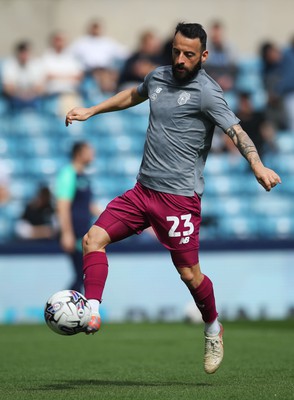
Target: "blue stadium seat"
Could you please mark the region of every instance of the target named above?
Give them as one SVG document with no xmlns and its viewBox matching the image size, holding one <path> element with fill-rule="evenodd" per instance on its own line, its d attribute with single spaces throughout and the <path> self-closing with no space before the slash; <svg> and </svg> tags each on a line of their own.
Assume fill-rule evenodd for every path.
<svg viewBox="0 0 294 400">
<path fill-rule="evenodd" d="M 98 200 L 107 197 L 109 200 L 123 193 L 127 190 L 133 187 L 135 183 L 135 179 L 127 179 L 123 177 L 113 176 L 100 176 L 92 180 L 92 186 L 94 195 Z"/>
<path fill-rule="evenodd" d="M 1 207 L 0 210 L 0 243 L 12 239 L 14 235 L 14 221 L 9 217 L 3 213 L 1 211 Z"/>
<path fill-rule="evenodd" d="M 40 114 L 35 111 L 23 111 L 18 114 L 11 116 L 13 123 L 11 126 L 11 134 L 23 135 L 28 136 L 39 136 L 48 134 L 50 125 L 49 126 L 50 121 L 45 116 Z"/>
<path fill-rule="evenodd" d="M 83 80 L 80 85 L 80 92 L 82 96 L 85 107 L 87 107 L 91 106 L 100 102 L 104 99 L 104 95 L 103 95 L 99 86 L 96 81 L 91 75 L 87 75 Z"/>
<path fill-rule="evenodd" d="M 0 156 L 4 158 L 15 157 L 18 155 L 19 151 L 19 144 L 18 140 L 14 137 L 7 135 L 2 135 L 4 136 L 0 136 Z"/>
<path fill-rule="evenodd" d="M 286 196 L 293 201 L 294 189 L 294 177 L 293 173 L 289 172 L 290 173 L 281 174 L 282 184 L 276 187 L 275 190 L 280 194 L 284 196 Z"/>
<path fill-rule="evenodd" d="M 9 187 L 11 195 L 14 200 L 21 200 L 26 201 L 32 198 L 35 194 L 39 184 L 39 181 L 34 179 L 34 177 L 28 176 L 27 175 L 26 179 L 22 178 L 15 178 L 11 180 L 10 187 Z"/>
<path fill-rule="evenodd" d="M 65 123 L 65 119 L 62 117 L 51 117 L 53 118 L 49 118 L 48 124 L 48 128 L 50 132 L 50 134 L 54 135 L 59 138 L 63 136 L 67 138 L 72 136 L 73 140 L 79 140 L 80 137 L 84 137 L 85 134 L 89 125 L 88 121 L 84 122 L 85 123 L 75 122 L 68 127 L 66 127 Z"/>
<path fill-rule="evenodd" d="M 6 136 L 4 137 L 10 136 L 13 132 L 14 123 L 13 120 L 9 114 L 3 115 L 0 114 L 0 135 L 1 137 Z"/>
<path fill-rule="evenodd" d="M 264 190 L 257 182 L 252 173 L 250 175 L 249 173 L 243 174 L 238 173 L 230 174 L 228 173 L 226 174 L 211 175 L 205 176 L 205 194 L 214 196 L 235 195 L 257 194 Z"/>
<path fill-rule="evenodd" d="M 47 116 L 57 116 L 59 113 L 59 101 L 57 97 L 44 97 L 42 101 L 43 114 L 44 113 L 49 115 Z"/>
<path fill-rule="evenodd" d="M 287 153 L 289 154 L 276 154 L 272 161 L 275 168 L 279 173 L 292 174 L 294 173 L 294 157 L 292 153 Z"/>
<path fill-rule="evenodd" d="M 11 218 L 13 221 L 17 220 L 22 216 L 24 209 L 24 200 L 26 199 L 15 199 L 11 201 L 10 201 L 6 207 L 5 206 L 6 210 L 5 212 L 7 217 Z"/>
<path fill-rule="evenodd" d="M 239 62 L 238 69 L 238 74 L 236 82 L 236 90 L 242 92 L 251 93 L 252 97 L 253 104 L 256 110 L 262 109 L 266 106 L 267 96 L 264 89 L 260 73 L 261 65 L 259 58 L 254 58 L 246 57 Z"/>
<path fill-rule="evenodd" d="M 13 200 L 6 204 L 0 206 L 0 242 L 4 242 L 7 240 L 13 239 L 14 235 L 14 231 L 15 223 L 20 217 L 23 211 L 23 203 L 17 200 Z"/>
<path fill-rule="evenodd" d="M 294 132 L 288 132 L 282 131 L 284 132 L 277 132 L 276 137 L 276 142 L 280 153 L 286 153 L 284 154 L 290 153 L 294 154 Z"/>
<path fill-rule="evenodd" d="M 141 161 L 141 157 L 135 156 L 130 156 L 126 157 L 118 155 L 109 160 L 109 170 L 108 168 L 109 173 L 114 175 L 131 176 L 136 176 L 138 172 Z"/>
<path fill-rule="evenodd" d="M 290 215 L 294 215 L 294 205 L 293 201 L 290 197 L 281 195 L 273 191 L 270 194 L 264 191 L 257 196 L 251 198 L 250 206 L 251 210 L 251 213 L 255 213 L 260 216 L 267 216 L 272 217 L 270 216 L 280 217 Z"/>
<path fill-rule="evenodd" d="M 7 172 L 11 177 L 12 178 L 15 176 L 23 176 L 21 175 L 25 174 L 24 167 L 24 163 L 22 159 L 18 157 L 13 157 L 11 154 L 10 158 L 3 158 L 3 162 L 6 168 L 7 168 Z"/>
<path fill-rule="evenodd" d="M 266 237 L 274 239 L 293 239 L 294 231 L 294 219 L 293 214 L 291 216 L 275 217 L 275 216 L 262 219 L 260 225 L 260 229 Z"/>
<path fill-rule="evenodd" d="M 217 154 L 211 153 L 208 157 L 206 162 L 205 171 L 205 176 L 210 175 L 208 174 L 216 175 L 225 173 L 230 174 L 247 171 L 248 169 L 248 163 L 238 154 Z"/>
<path fill-rule="evenodd" d="M 94 176 L 103 176 L 108 173 L 109 163 L 109 157 L 108 155 L 104 153 L 100 153 L 98 150 L 95 158 L 90 167 L 94 174 Z"/>
<path fill-rule="evenodd" d="M 113 136 L 124 134 L 123 118 L 120 112 L 116 113 L 106 114 L 102 114 L 97 117 L 92 119 L 92 128 L 98 132 L 96 133 L 103 132 L 107 132 L 108 135 L 115 135 Z"/>
<path fill-rule="evenodd" d="M 103 155 L 113 156 L 117 154 L 118 153 L 117 140 L 113 135 L 108 134 L 105 132 L 100 132 L 98 133 L 92 137 L 91 142 L 96 150 L 98 154 Z"/>
<path fill-rule="evenodd" d="M 253 217 L 245 216 L 239 216 L 233 217 L 225 216 L 219 219 L 218 230 L 218 236 L 224 238 L 246 239 L 250 239 L 255 236 L 259 234 L 259 224 L 257 218 Z"/>
<path fill-rule="evenodd" d="M 226 214 L 230 216 L 241 216 L 248 215 L 250 206 L 250 202 L 251 196 L 245 195 L 241 196 L 233 196 L 235 197 L 230 196 L 226 201 L 222 201 L 222 198 L 220 202 L 222 205 L 222 209 L 224 214 Z"/>
<path fill-rule="evenodd" d="M 48 180 L 51 176 L 55 176 L 61 167 L 65 165 L 69 161 L 62 156 L 57 156 L 53 157 L 45 157 L 47 158 L 39 157 L 33 157 L 27 160 L 25 168 L 26 173 L 36 178 L 41 179 L 41 177 L 44 177 L 44 180 Z"/>
<path fill-rule="evenodd" d="M 126 110 L 122 112 L 122 114 L 124 118 L 124 130 L 125 134 L 136 136 L 136 137 L 141 136 L 146 137 L 146 133 L 148 125 L 148 113 L 135 113 L 132 111 L 138 107 L 134 107 L 136 108 Z"/>
<path fill-rule="evenodd" d="M 251 93 L 254 93 L 255 90 L 262 87 L 261 76 L 260 72 L 261 70 L 261 64 L 259 59 L 255 57 L 247 57 L 243 58 L 239 61 L 238 68 L 238 74 L 236 83 L 236 87 L 238 91 L 243 91 Z"/>
<path fill-rule="evenodd" d="M 0 115 L 6 115 L 8 111 L 8 106 L 7 101 L 4 97 L 0 95 Z"/>
<path fill-rule="evenodd" d="M 208 157 L 206 162 L 205 171 L 205 176 L 212 175 L 217 175 L 222 174 L 229 171 L 228 158 L 223 156 L 224 155 L 215 154 L 211 153 Z"/>
<path fill-rule="evenodd" d="M 55 156 L 56 154 L 58 144 L 55 137 L 48 136 L 36 137 L 20 138 L 18 139 L 21 152 L 24 156 L 35 157 L 48 157 Z"/>
</svg>

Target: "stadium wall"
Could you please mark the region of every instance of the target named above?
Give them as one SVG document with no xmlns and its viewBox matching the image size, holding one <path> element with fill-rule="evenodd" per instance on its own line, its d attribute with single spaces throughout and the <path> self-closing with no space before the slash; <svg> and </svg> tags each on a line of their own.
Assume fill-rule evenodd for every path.
<svg viewBox="0 0 294 400">
<path fill-rule="evenodd" d="M 168 37 L 172 32 L 174 26 L 179 20 L 200 22 L 207 28 L 213 19 L 220 19 L 225 23 L 229 40 L 234 43 L 242 54 L 252 54 L 256 52 L 259 43 L 266 39 L 271 39 L 282 45 L 288 42 L 290 37 L 294 32 L 293 21 L 294 4 L 293 0 L 280 0 L 279 2 L 272 0 L 208 0 L 201 2 L 190 0 L 172 3 L 168 0 L 34 0 L 0 0 L 0 57 L 10 54 L 12 47 L 19 39 L 30 39 L 35 45 L 37 51 L 42 52 L 47 44 L 48 35 L 58 28 L 64 30 L 72 40 L 84 33 L 86 25 L 94 18 L 98 18 L 104 21 L 107 34 L 120 41 L 131 49 L 137 45 L 138 35 L 143 29 L 154 29 L 164 38 Z"/>
<path fill-rule="evenodd" d="M 213 281 L 220 315 L 222 319 L 232 320 L 241 318 L 256 319 L 282 319 L 293 316 L 294 304 L 294 293 L 293 289 L 294 275 L 293 261 L 294 257 L 294 249 L 282 250 L 229 251 L 202 252 L 201 259 L 203 270 Z M 147 253 L 109 253 L 110 270 L 101 308 L 104 321 L 158 321 L 173 321 L 188 318 L 199 321 L 200 317 L 190 296 L 173 267 L 168 252 L 152 252 Z M 0 255 L 0 323 L 36 323 L 43 322 L 43 310 L 46 301 L 54 292 L 68 288 L 72 277 L 72 271 L 68 258 L 63 254 Z"/>
</svg>

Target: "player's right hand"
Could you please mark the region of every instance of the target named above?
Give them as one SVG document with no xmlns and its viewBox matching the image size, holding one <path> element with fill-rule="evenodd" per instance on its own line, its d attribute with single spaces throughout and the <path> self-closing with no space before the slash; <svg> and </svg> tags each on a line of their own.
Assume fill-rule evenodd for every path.
<svg viewBox="0 0 294 400">
<path fill-rule="evenodd" d="M 65 125 L 67 126 L 73 123 L 71 122 L 75 120 L 80 121 L 84 121 L 88 119 L 91 115 L 89 108 L 77 107 L 75 107 L 67 113 L 65 120 Z"/>
</svg>

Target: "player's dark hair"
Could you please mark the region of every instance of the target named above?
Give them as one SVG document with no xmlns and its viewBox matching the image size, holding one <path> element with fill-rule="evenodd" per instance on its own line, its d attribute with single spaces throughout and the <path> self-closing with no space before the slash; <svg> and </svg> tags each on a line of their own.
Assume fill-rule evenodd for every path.
<svg viewBox="0 0 294 400">
<path fill-rule="evenodd" d="M 199 38 L 199 39 L 201 43 L 202 51 L 206 50 L 207 36 L 207 35 L 201 24 L 195 23 L 188 23 L 180 22 L 176 27 L 175 31 L 175 35 L 179 32 L 184 36 L 191 39 Z"/>
<path fill-rule="evenodd" d="M 88 145 L 86 142 L 82 141 L 78 142 L 77 142 L 72 146 L 71 153 L 71 158 L 72 160 L 75 159 L 75 158 L 80 152 L 84 147 Z"/>
</svg>

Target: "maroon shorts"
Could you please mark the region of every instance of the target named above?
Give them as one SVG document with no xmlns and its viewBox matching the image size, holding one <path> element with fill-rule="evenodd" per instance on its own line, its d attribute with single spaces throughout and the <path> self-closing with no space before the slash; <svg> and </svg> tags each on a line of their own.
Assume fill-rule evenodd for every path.
<svg viewBox="0 0 294 400">
<path fill-rule="evenodd" d="M 170 251 L 173 262 L 176 267 L 190 267 L 198 263 L 199 238 L 199 230 L 201 219 L 201 204 L 200 199 L 196 194 L 192 197 L 171 194 L 159 192 L 145 187 L 138 182 L 133 189 L 129 190 L 121 196 L 118 196 L 109 203 L 105 210 L 94 224 L 106 230 L 113 242 L 118 241 L 130 236 L 135 233 L 139 234 L 145 229 L 151 226 L 159 240 Z"/>
</svg>

